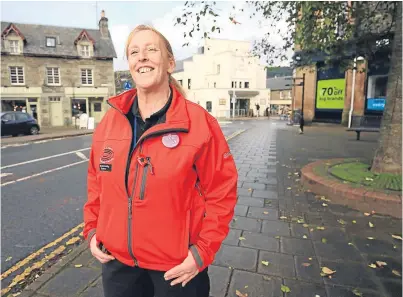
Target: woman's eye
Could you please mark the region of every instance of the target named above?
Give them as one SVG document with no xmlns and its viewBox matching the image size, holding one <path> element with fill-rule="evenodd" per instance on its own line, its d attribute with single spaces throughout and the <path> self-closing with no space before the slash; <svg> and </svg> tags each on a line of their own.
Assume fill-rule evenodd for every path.
<svg viewBox="0 0 403 297">
<path fill-rule="evenodd" d="M 147 50 L 152 51 L 156 51 L 158 49 L 154 48 L 150 48 Z"/>
<path fill-rule="evenodd" d="M 131 53 L 129 54 L 133 55 L 138 53 L 138 51 L 131 51 Z"/>
</svg>

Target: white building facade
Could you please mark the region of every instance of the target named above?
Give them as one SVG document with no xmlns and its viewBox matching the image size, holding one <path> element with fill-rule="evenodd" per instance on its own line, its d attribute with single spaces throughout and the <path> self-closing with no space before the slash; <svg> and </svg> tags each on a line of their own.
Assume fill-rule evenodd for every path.
<svg viewBox="0 0 403 297">
<path fill-rule="evenodd" d="M 179 81 L 182 85 L 187 94 L 187 99 L 199 104 L 202 106 L 216 118 L 229 118 L 234 115 L 237 117 L 244 116 L 257 116 L 257 111 L 256 105 L 259 105 L 259 115 L 263 116 L 266 109 L 269 105 L 270 94 L 270 90 L 266 88 L 266 73 L 265 66 L 260 65 L 257 57 L 252 57 L 249 52 L 251 44 L 246 41 L 236 41 L 217 39 L 207 39 L 203 47 L 200 48 L 198 53 L 184 60 L 178 61 L 173 77 Z M 236 100 L 235 104 L 230 103 L 234 93 Z"/>
</svg>

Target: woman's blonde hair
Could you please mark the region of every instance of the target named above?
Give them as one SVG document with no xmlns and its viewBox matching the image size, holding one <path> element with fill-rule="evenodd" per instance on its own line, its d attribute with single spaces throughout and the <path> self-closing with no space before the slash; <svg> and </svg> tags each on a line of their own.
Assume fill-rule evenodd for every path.
<svg viewBox="0 0 403 297">
<path fill-rule="evenodd" d="M 139 25 L 131 31 L 127 39 L 126 45 L 125 47 L 126 55 L 127 59 L 129 57 L 128 48 L 133 37 L 135 33 L 142 31 L 151 31 L 157 34 L 162 40 L 165 46 L 169 58 L 175 61 L 175 60 L 172 48 L 169 42 L 165 37 L 164 35 L 154 28 L 150 26 L 146 25 Z M 182 87 L 174 77 L 173 78 L 171 74 L 169 74 L 169 83 L 171 83 L 178 91 L 183 97 L 186 97 L 186 94 Z"/>
</svg>

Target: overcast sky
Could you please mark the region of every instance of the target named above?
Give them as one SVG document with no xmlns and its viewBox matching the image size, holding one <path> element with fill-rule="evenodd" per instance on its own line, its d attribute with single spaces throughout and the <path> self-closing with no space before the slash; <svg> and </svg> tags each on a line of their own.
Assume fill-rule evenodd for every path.
<svg viewBox="0 0 403 297">
<path fill-rule="evenodd" d="M 2 0 L 1 5 L 1 21 L 75 27 L 92 29 L 97 28 L 101 10 L 104 9 L 109 22 L 109 27 L 118 58 L 114 60 L 114 70 L 121 70 L 128 69 L 127 61 L 124 57 L 124 45 L 127 37 L 132 29 L 139 24 L 151 24 L 163 33 L 171 43 L 177 60 L 191 56 L 203 42 L 197 35 L 190 40 L 183 39 L 183 29 L 174 26 L 174 20 L 180 15 L 184 5 L 184 1 L 119 1 L 113 2 L 107 1 L 8 1 Z M 251 42 L 262 37 L 269 27 L 256 18 L 251 20 L 247 15 L 238 15 L 237 19 L 241 24 L 235 25 L 230 22 L 228 17 L 233 5 L 239 6 L 245 6 L 244 2 L 225 1 L 219 3 L 220 13 L 224 16 L 218 19 L 218 24 L 222 28 L 221 35 L 217 33 L 214 37 L 235 40 L 247 40 Z M 281 36 L 274 36 L 273 42 L 281 43 Z M 213 22 L 207 21 L 201 25 L 209 28 Z M 181 47 L 184 42 L 190 42 L 190 47 Z M 286 29 L 285 24 L 279 24 L 279 28 Z"/>
</svg>

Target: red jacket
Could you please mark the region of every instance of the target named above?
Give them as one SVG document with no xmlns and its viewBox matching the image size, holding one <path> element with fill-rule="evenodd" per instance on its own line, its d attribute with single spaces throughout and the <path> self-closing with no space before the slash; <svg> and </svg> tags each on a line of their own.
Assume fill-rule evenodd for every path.
<svg viewBox="0 0 403 297">
<path fill-rule="evenodd" d="M 172 85 L 173 95 L 172 102 L 166 114 L 166 122 L 155 126 L 146 131 L 138 142 L 130 158 L 129 154 L 132 136 L 132 128 L 125 115 L 129 110 L 135 97 L 136 90 L 130 90 L 110 99 L 109 103 L 112 107 L 106 114 L 94 132 L 88 171 L 88 199 L 84 207 L 84 237 L 89 241 L 96 232 L 97 238 L 116 259 L 128 265 L 162 271 L 166 271 L 183 262 L 190 249 L 200 271 L 213 262 L 214 257 L 228 233 L 237 198 L 237 170 L 228 146 L 217 120 L 200 106 L 183 98 Z M 124 177 L 128 169 L 128 185 L 127 190 Z"/>
</svg>

